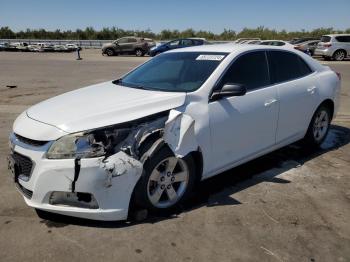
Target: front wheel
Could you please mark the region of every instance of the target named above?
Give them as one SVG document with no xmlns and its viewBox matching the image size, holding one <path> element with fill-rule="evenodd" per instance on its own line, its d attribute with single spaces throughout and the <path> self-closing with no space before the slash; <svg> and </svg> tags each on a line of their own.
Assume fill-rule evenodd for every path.
<svg viewBox="0 0 350 262">
<path fill-rule="evenodd" d="M 107 55 L 108 56 L 113 56 L 115 54 L 113 49 L 110 49 L 110 48 L 105 51 L 105 52 Z"/>
<path fill-rule="evenodd" d="M 168 147 L 163 147 L 150 159 L 144 164 L 144 173 L 140 179 L 135 189 L 136 203 L 146 208 L 156 211 L 170 211 L 179 206 L 189 195 L 193 187 L 195 179 L 195 169 L 192 157 L 188 156 L 184 158 L 177 158 Z"/>
<path fill-rule="evenodd" d="M 318 147 L 322 144 L 326 137 L 328 133 L 331 120 L 331 114 L 329 108 L 325 106 L 321 105 L 316 111 L 314 115 L 308 128 L 308 130 L 304 140 L 307 144 L 313 146 Z"/>
</svg>

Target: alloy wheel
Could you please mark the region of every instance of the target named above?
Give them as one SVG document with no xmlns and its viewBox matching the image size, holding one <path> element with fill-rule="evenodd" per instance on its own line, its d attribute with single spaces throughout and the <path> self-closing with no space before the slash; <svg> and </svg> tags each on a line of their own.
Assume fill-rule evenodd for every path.
<svg viewBox="0 0 350 262">
<path fill-rule="evenodd" d="M 189 181 L 189 170 L 187 165 L 185 161 L 181 159 L 174 157 L 169 157 L 162 160 L 153 170 L 149 178 L 147 186 L 147 194 L 150 201 L 154 207 L 161 208 L 168 208 L 174 205 L 181 199 L 185 192 L 187 188 Z"/>
<path fill-rule="evenodd" d="M 315 119 L 313 127 L 313 132 L 314 138 L 317 142 L 322 140 L 327 133 L 329 126 L 329 116 L 327 111 L 323 110 L 322 110 L 320 111 L 319 111 Z"/>
</svg>

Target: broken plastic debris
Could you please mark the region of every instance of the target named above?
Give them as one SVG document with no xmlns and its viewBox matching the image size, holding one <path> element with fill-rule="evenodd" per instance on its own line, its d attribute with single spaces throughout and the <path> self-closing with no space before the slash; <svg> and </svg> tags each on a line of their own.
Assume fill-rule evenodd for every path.
<svg viewBox="0 0 350 262">
<path fill-rule="evenodd" d="M 112 178 L 128 174 L 128 175 L 135 176 L 141 176 L 143 170 L 143 166 L 142 163 L 123 152 L 121 151 L 109 157 L 101 162 L 100 167 L 104 169 L 106 172 L 106 179 L 105 186 L 107 187 L 111 187 L 112 185 Z"/>
</svg>

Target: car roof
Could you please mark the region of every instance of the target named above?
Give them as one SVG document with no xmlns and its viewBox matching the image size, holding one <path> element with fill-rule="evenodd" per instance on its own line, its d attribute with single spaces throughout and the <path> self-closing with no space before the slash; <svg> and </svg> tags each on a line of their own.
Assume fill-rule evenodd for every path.
<svg viewBox="0 0 350 262">
<path fill-rule="evenodd" d="M 327 34 L 325 35 L 321 35 L 324 36 L 334 37 L 339 36 L 350 36 L 350 34 Z"/>
<path fill-rule="evenodd" d="M 219 44 L 207 45 L 195 46 L 178 49 L 171 50 L 166 53 L 173 52 L 213 52 L 224 53 L 243 52 L 253 50 L 264 50 L 268 49 L 275 50 L 286 50 L 286 49 L 295 51 L 293 50 L 295 49 L 291 48 L 282 46 L 272 46 L 260 45 L 240 44 L 231 43 L 227 43 L 223 44 Z"/>
<path fill-rule="evenodd" d="M 281 40 L 259 40 L 262 42 L 285 42 L 287 41 Z"/>
</svg>

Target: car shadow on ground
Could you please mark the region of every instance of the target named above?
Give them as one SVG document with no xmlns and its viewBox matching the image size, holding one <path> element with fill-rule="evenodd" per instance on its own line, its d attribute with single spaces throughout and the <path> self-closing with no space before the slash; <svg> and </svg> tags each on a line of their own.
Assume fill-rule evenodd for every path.
<svg viewBox="0 0 350 262">
<path fill-rule="evenodd" d="M 281 174 L 293 168 L 300 166 L 309 161 L 321 155 L 344 146 L 350 142 L 350 129 L 336 125 L 332 125 L 329 133 L 321 148 L 316 150 L 304 147 L 300 142 L 285 147 L 247 163 L 224 172 L 216 176 L 203 181 L 198 185 L 192 196 L 188 199 L 184 205 L 174 212 L 166 214 L 158 214 L 150 213 L 147 218 L 140 222 L 133 219 L 130 221 L 114 221 L 110 222 L 102 221 L 95 221 L 70 217 L 48 213 L 37 213 L 42 218 L 41 223 L 45 224 L 49 227 L 63 227 L 67 225 L 77 225 L 90 227 L 115 228 L 126 227 L 142 223 L 156 223 L 165 219 L 176 219 L 178 214 L 200 208 L 204 206 L 209 207 L 227 205 L 237 205 L 242 204 L 231 196 L 236 193 L 263 182 L 278 183 L 290 183 L 290 181 L 277 177 Z"/>
</svg>

